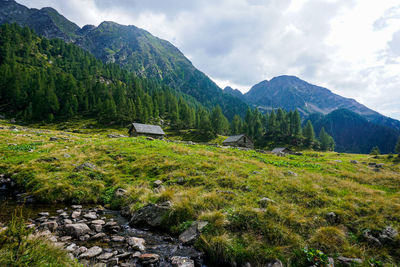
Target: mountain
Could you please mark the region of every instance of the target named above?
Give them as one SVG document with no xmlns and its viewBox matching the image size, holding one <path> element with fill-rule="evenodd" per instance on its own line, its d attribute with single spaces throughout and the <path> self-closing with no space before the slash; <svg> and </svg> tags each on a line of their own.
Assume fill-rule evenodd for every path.
<svg viewBox="0 0 400 267">
<path fill-rule="evenodd" d="M 30 9 L 12 0 L 0 0 L 0 24 L 9 23 L 15 23 L 32 28 L 40 35 L 50 38 L 59 38 L 65 41 L 74 43 L 90 52 L 105 63 L 115 63 L 141 77 L 150 78 L 162 82 L 178 91 L 192 96 L 201 103 L 208 107 L 212 107 L 219 104 L 227 117 L 232 118 L 234 114 L 245 114 L 248 105 L 237 98 L 226 94 L 207 76 L 197 69 L 193 65 L 177 48 L 167 41 L 163 40 L 152 35 L 148 32 L 132 25 L 128 26 L 118 24 L 114 22 L 103 22 L 99 26 L 87 25 L 81 28 L 61 15 L 53 8 Z"/>
<path fill-rule="evenodd" d="M 392 128 L 396 130 L 400 130 L 400 121 L 398 121 L 382 115 L 377 112 L 372 110 L 352 99 L 343 97 L 333 93 L 328 89 L 319 86 L 313 85 L 294 76 L 278 76 L 269 81 L 265 80 L 255 85 L 244 95 L 247 102 L 257 106 L 261 109 L 265 110 L 269 110 L 280 107 L 289 110 L 297 109 L 305 117 L 313 113 L 318 113 L 327 114 L 338 109 L 346 109 L 354 112 L 362 116 L 371 122 Z"/>
<path fill-rule="evenodd" d="M 369 153 L 374 146 L 378 146 L 382 153 L 387 153 L 394 152 L 394 148 L 398 137 L 400 135 L 400 131 L 396 130 L 392 128 L 380 125 L 369 121 L 360 115 L 347 109 L 338 109 L 326 115 L 318 114 L 312 114 L 305 120 L 309 120 L 313 123 L 315 131 L 318 134 L 322 127 L 333 137 L 336 143 L 335 151 L 341 152 L 362 153 Z"/>
<path fill-rule="evenodd" d="M 223 89 L 223 91 L 224 93 L 238 98 L 242 100 L 244 100 L 244 97 L 241 91 L 237 89 L 233 89 L 232 87 L 228 86 Z"/>
</svg>

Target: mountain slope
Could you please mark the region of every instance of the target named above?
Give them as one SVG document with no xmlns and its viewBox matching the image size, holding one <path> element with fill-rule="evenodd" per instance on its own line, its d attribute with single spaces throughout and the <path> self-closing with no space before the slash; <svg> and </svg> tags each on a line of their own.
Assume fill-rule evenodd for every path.
<svg viewBox="0 0 400 267">
<path fill-rule="evenodd" d="M 400 131 L 400 121 L 395 120 L 382 115 L 377 112 L 372 110 L 352 99 L 346 98 L 333 93 L 329 90 L 325 88 L 310 84 L 294 76 L 278 76 L 269 81 L 263 81 L 253 86 L 245 95 L 245 99 L 250 103 L 256 105 L 262 109 L 269 110 L 281 107 L 287 110 L 291 110 L 298 109 L 304 117 L 315 112 L 326 114 L 338 109 L 347 109 L 356 113 L 364 117 L 368 120 L 377 124 L 390 127 Z"/>
<path fill-rule="evenodd" d="M 319 133 L 322 127 L 333 137 L 336 143 L 335 151 L 341 152 L 362 153 L 369 153 L 374 146 L 378 146 L 382 153 L 387 153 L 394 152 L 395 145 L 400 132 L 391 128 L 376 124 L 369 121 L 360 115 L 345 109 L 338 109 L 325 116 L 312 114 L 307 118 L 313 123 L 316 133 Z"/>
<path fill-rule="evenodd" d="M 232 87 L 228 86 L 223 89 L 224 93 L 238 98 L 242 100 L 244 100 L 244 96 L 243 96 L 242 92 L 237 89 L 233 89 Z"/>
<path fill-rule="evenodd" d="M 15 23 L 32 28 L 39 34 L 49 38 L 59 38 L 65 41 L 74 43 L 87 50 L 106 63 L 113 62 L 141 77 L 151 78 L 160 81 L 176 90 L 192 96 L 206 106 L 211 107 L 219 104 L 227 117 L 232 118 L 234 114 L 244 114 L 247 108 L 246 104 L 240 100 L 224 93 L 212 80 L 203 73 L 195 68 L 192 64 L 177 48 L 167 41 L 157 38 L 145 30 L 132 26 L 126 26 L 111 22 L 103 22 L 97 27 L 88 24 L 82 28 L 71 22 L 51 8 L 29 9 L 11 0 L 0 0 L 0 23 Z"/>
</svg>

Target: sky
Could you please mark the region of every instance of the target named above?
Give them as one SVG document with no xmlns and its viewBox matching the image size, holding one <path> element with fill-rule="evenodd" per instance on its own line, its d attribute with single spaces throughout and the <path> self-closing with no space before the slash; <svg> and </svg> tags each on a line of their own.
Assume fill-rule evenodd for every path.
<svg viewBox="0 0 400 267">
<path fill-rule="evenodd" d="M 221 87 L 230 86 L 244 92 L 248 91 L 253 85 L 280 75 L 294 75 L 313 84 L 325 87 L 340 95 L 355 99 L 361 103 L 387 116 L 400 119 L 400 2 L 396 0 L 220 0 L 26 0 L 17 0 L 20 4 L 37 8 L 48 6 L 55 8 L 63 15 L 80 26 L 88 24 L 98 25 L 103 21 L 114 21 L 121 24 L 138 26 L 161 38 L 169 41 L 180 49 L 196 67 L 205 73 Z"/>
</svg>

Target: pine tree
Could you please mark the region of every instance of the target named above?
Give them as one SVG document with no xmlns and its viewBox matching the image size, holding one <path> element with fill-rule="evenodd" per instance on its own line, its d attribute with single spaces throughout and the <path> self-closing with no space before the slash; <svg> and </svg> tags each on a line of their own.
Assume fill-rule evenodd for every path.
<svg viewBox="0 0 400 267">
<path fill-rule="evenodd" d="M 211 122 L 212 128 L 215 134 L 221 134 L 225 131 L 226 127 L 227 120 L 222 113 L 221 107 L 218 105 L 212 110 L 211 117 Z"/>
<path fill-rule="evenodd" d="M 372 155 L 376 156 L 380 155 L 380 150 L 378 146 L 374 146 L 376 147 L 373 147 L 370 153 L 370 155 Z"/>
<path fill-rule="evenodd" d="M 400 158 L 400 137 L 399 135 L 397 143 L 395 147 L 395 151 L 398 155 Z"/>
<path fill-rule="evenodd" d="M 333 148 L 334 148 L 334 142 L 332 137 L 328 134 L 326 132 L 324 128 L 325 127 L 322 127 L 319 135 L 321 150 L 324 151 L 329 150 Z"/>
<path fill-rule="evenodd" d="M 277 131 L 277 127 L 278 129 L 277 125 L 276 114 L 273 109 L 268 118 L 268 131 L 272 134 L 276 133 Z"/>
<path fill-rule="evenodd" d="M 236 135 L 240 133 L 241 131 L 241 120 L 240 116 L 236 115 L 233 118 L 232 122 L 231 123 L 231 134 Z"/>
<path fill-rule="evenodd" d="M 306 146 L 310 148 L 315 139 L 315 134 L 313 126 L 310 120 L 308 120 L 303 132 L 304 132 L 304 136 L 306 140 Z"/>
<path fill-rule="evenodd" d="M 302 135 L 301 126 L 301 120 L 299 112 L 297 110 L 292 113 L 291 124 L 291 134 L 295 136 L 296 137 L 298 137 Z"/>
</svg>

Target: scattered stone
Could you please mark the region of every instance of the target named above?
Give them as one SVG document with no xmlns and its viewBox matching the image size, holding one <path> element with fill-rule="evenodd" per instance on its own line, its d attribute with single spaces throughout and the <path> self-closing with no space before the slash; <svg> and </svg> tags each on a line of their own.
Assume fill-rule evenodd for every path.
<svg viewBox="0 0 400 267">
<path fill-rule="evenodd" d="M 382 245 L 380 241 L 369 232 L 371 231 L 365 231 L 363 234 L 364 238 L 371 244 L 373 245 L 380 246 Z"/>
<path fill-rule="evenodd" d="M 199 236 L 203 228 L 208 225 L 208 222 L 206 221 L 197 221 L 193 223 L 192 224 L 192 225 L 179 236 L 179 239 L 182 243 L 187 244 L 193 243 Z"/>
<path fill-rule="evenodd" d="M 75 210 L 80 209 L 82 209 L 82 205 L 72 205 L 71 208 Z"/>
<path fill-rule="evenodd" d="M 376 163 L 372 162 L 368 163 L 368 166 L 376 166 Z"/>
<path fill-rule="evenodd" d="M 334 162 L 338 163 L 342 163 L 342 160 L 334 160 Z"/>
<path fill-rule="evenodd" d="M 156 187 L 160 187 L 163 183 L 161 180 L 157 180 L 153 182 L 153 186 Z"/>
<path fill-rule="evenodd" d="M 147 225 L 152 227 L 156 227 L 162 225 L 163 220 L 164 216 L 166 216 L 170 210 L 171 208 L 171 203 L 168 201 L 159 205 L 155 204 L 149 204 L 142 208 L 136 211 L 132 216 L 131 220 L 129 224 L 132 226 L 137 225 Z"/>
<path fill-rule="evenodd" d="M 96 165 L 93 164 L 88 162 L 86 162 L 80 165 L 75 168 L 75 171 L 92 170 L 96 170 L 97 169 Z"/>
<path fill-rule="evenodd" d="M 350 163 L 354 164 L 358 164 L 359 162 L 356 160 L 350 160 Z"/>
<path fill-rule="evenodd" d="M 291 176 L 297 177 L 298 175 L 298 174 L 292 171 L 287 171 L 286 175 Z"/>
<path fill-rule="evenodd" d="M 257 174 L 261 174 L 261 172 L 257 171 L 253 171 L 252 174 L 257 175 Z"/>
<path fill-rule="evenodd" d="M 73 211 L 71 215 L 71 218 L 74 219 L 78 218 L 81 214 L 81 211 Z"/>
<path fill-rule="evenodd" d="M 72 155 L 66 153 L 62 156 L 64 156 L 64 158 L 70 158 L 71 156 Z"/>
<path fill-rule="evenodd" d="M 67 251 L 72 252 L 76 250 L 77 250 L 78 246 L 74 243 L 73 243 L 68 246 L 66 248 Z"/>
<path fill-rule="evenodd" d="M 266 264 L 266 267 L 284 267 L 284 266 L 280 260 L 275 260 L 271 262 Z"/>
<path fill-rule="evenodd" d="M 62 238 L 61 236 L 59 240 L 62 242 L 65 242 L 70 240 L 73 238 L 70 236 L 63 236 Z"/>
<path fill-rule="evenodd" d="M 133 254 L 129 252 L 125 252 L 117 255 L 116 254 L 116 258 L 123 260 L 128 258 Z"/>
<path fill-rule="evenodd" d="M 125 240 L 126 239 L 122 236 L 112 236 L 111 241 L 116 242 L 124 242 Z"/>
<path fill-rule="evenodd" d="M 261 207 L 266 208 L 269 204 L 274 203 L 275 203 L 275 201 L 267 197 L 263 197 L 265 198 L 260 199 L 258 202 Z"/>
<path fill-rule="evenodd" d="M 384 164 L 382 163 L 378 163 L 380 164 L 376 164 L 376 168 L 383 168 L 384 166 Z"/>
<path fill-rule="evenodd" d="M 105 221 L 103 220 L 94 220 L 90 222 L 93 224 L 104 225 L 105 223 Z"/>
<path fill-rule="evenodd" d="M 334 224 L 338 222 L 339 220 L 338 216 L 333 212 L 330 212 L 326 214 L 326 218 L 329 223 Z"/>
<path fill-rule="evenodd" d="M 65 230 L 67 234 L 75 237 L 78 238 L 90 232 L 90 229 L 86 224 L 82 223 L 78 223 L 76 224 L 69 224 L 65 225 Z"/>
<path fill-rule="evenodd" d="M 88 213 L 82 216 L 87 219 L 92 219 L 93 220 L 97 219 L 97 217 L 96 213 L 90 212 L 92 213 Z"/>
<path fill-rule="evenodd" d="M 88 249 L 86 247 L 82 246 L 80 247 L 73 252 L 74 255 L 77 256 L 81 254 L 86 252 Z"/>
<path fill-rule="evenodd" d="M 120 134 L 116 134 L 114 133 L 112 134 L 108 134 L 107 137 L 110 138 L 123 138 L 128 137 L 128 136 Z"/>
<path fill-rule="evenodd" d="M 45 222 L 40 225 L 41 228 L 51 230 L 49 231 L 53 232 L 57 229 L 58 225 L 56 221 L 47 221 L 49 222 Z"/>
<path fill-rule="evenodd" d="M 379 235 L 378 239 L 383 243 L 389 243 L 394 241 L 394 240 L 398 235 L 398 231 L 392 227 L 390 225 L 383 230 L 382 231 Z"/>
<path fill-rule="evenodd" d="M 101 254 L 102 252 L 102 248 L 98 247 L 99 246 L 95 246 L 89 249 L 85 252 L 80 255 L 79 254 L 79 258 L 87 258 L 89 259 L 97 256 Z"/>
<path fill-rule="evenodd" d="M 364 262 L 361 259 L 357 258 L 349 258 L 340 256 L 337 258 L 337 262 L 340 264 L 347 266 L 354 266 L 354 264 L 361 264 Z"/>
<path fill-rule="evenodd" d="M 194 267 L 194 261 L 187 257 L 178 256 L 175 256 L 171 257 L 171 263 L 173 267 Z"/>
<path fill-rule="evenodd" d="M 98 233 L 94 235 L 91 237 L 91 240 L 95 240 L 100 239 L 107 236 L 106 235 L 105 233 Z"/>
<path fill-rule="evenodd" d="M 43 216 L 49 216 L 49 212 L 41 212 L 37 214 L 42 217 Z"/>
<path fill-rule="evenodd" d="M 129 237 L 127 240 L 128 243 L 134 250 L 145 251 L 146 247 L 145 246 L 145 240 L 142 238 L 133 237 Z"/>
<path fill-rule="evenodd" d="M 97 257 L 98 260 L 107 260 L 113 257 L 114 255 L 114 253 L 113 253 L 108 252 L 104 253 Z"/>
<path fill-rule="evenodd" d="M 157 263 L 159 261 L 160 257 L 158 254 L 143 254 L 139 256 L 139 260 L 142 264 L 147 265 Z"/>
</svg>

